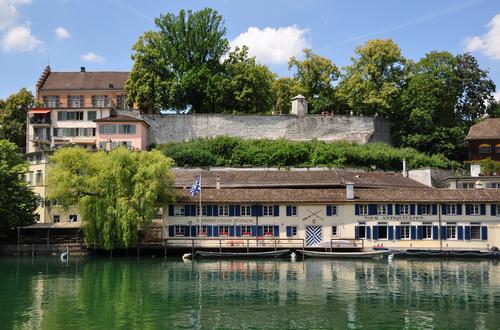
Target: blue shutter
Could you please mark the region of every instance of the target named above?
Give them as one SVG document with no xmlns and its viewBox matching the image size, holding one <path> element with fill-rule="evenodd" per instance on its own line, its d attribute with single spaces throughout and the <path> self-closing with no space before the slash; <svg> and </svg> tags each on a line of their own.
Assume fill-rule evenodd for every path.
<svg viewBox="0 0 500 330">
<path fill-rule="evenodd" d="M 401 205 L 397 204 L 395 206 L 395 213 L 396 215 L 400 215 L 400 206 Z"/>
<path fill-rule="evenodd" d="M 197 226 L 191 226 L 191 237 L 196 237 L 197 235 Z"/>
<path fill-rule="evenodd" d="M 241 206 L 239 205 L 235 205 L 235 213 L 234 215 L 238 217 L 241 216 Z"/>
<path fill-rule="evenodd" d="M 491 216 L 496 216 L 496 214 L 497 208 L 495 204 L 491 204 L 490 206 L 490 210 Z"/>
<path fill-rule="evenodd" d="M 371 227 L 367 226 L 366 227 L 366 238 L 369 239 L 371 238 Z"/>
<path fill-rule="evenodd" d="M 438 205 L 436 204 L 432 204 L 432 215 L 437 215 L 437 209 Z"/>
<path fill-rule="evenodd" d="M 190 226 L 186 225 L 184 227 L 184 235 L 185 237 L 189 237 L 190 235 Z"/>
<path fill-rule="evenodd" d="M 377 205 L 375 204 L 369 204 L 368 208 L 369 214 L 370 215 L 376 215 L 377 213 Z"/>
<path fill-rule="evenodd" d="M 471 238 L 471 227 L 469 226 L 465 226 L 465 240 L 470 240 Z"/>
<path fill-rule="evenodd" d="M 393 204 L 388 204 L 387 207 L 387 211 L 388 215 L 392 215 L 393 214 L 392 205 Z"/>
<path fill-rule="evenodd" d="M 236 226 L 236 235 L 237 237 L 241 237 L 242 235 L 241 226 Z"/>
<path fill-rule="evenodd" d="M 400 240 L 401 238 L 401 228 L 400 226 L 396 226 L 396 231 L 395 229 L 396 235 L 396 240 Z"/>
<path fill-rule="evenodd" d="M 488 240 L 488 230 L 487 226 L 482 226 L 481 229 L 482 232 L 481 235 L 482 240 Z"/>
<path fill-rule="evenodd" d="M 417 204 L 417 215 L 421 215 L 422 213 L 422 204 Z"/>
<path fill-rule="evenodd" d="M 441 213 L 444 215 L 448 214 L 447 213 L 447 204 L 442 204 L 441 207 Z"/>
<path fill-rule="evenodd" d="M 212 231 L 213 231 L 213 235 L 214 237 L 218 237 L 219 235 L 219 226 L 213 226 Z"/>
<path fill-rule="evenodd" d="M 229 235 L 230 237 L 234 237 L 235 235 L 235 226 L 229 226 Z"/>
<path fill-rule="evenodd" d="M 359 239 L 359 226 L 355 226 L 355 239 Z"/>
<path fill-rule="evenodd" d="M 219 210 L 217 205 L 212 205 L 212 216 L 216 217 L 219 216 Z"/>
<path fill-rule="evenodd" d="M 264 235 L 263 226 L 258 226 L 257 229 L 257 236 L 262 237 Z"/>
<path fill-rule="evenodd" d="M 251 208 L 251 216 L 257 216 L 258 212 L 257 214 L 257 205 L 252 205 Z"/>
<path fill-rule="evenodd" d="M 292 227 L 290 226 L 286 226 L 286 236 L 288 237 L 292 237 Z"/>
<path fill-rule="evenodd" d="M 484 204 L 480 204 L 480 214 L 482 215 L 486 215 L 486 205 Z"/>
<path fill-rule="evenodd" d="M 359 215 L 359 204 L 355 204 L 355 215 Z"/>
<path fill-rule="evenodd" d="M 279 216 L 279 205 L 274 205 L 274 216 L 277 217 Z"/>
<path fill-rule="evenodd" d="M 175 226 L 171 225 L 169 225 L 168 228 L 169 237 L 174 237 L 175 235 Z"/>
<path fill-rule="evenodd" d="M 437 226 L 433 226 L 433 240 L 438 240 L 439 232 L 439 227 Z"/>
<path fill-rule="evenodd" d="M 258 216 L 263 216 L 263 206 L 261 205 L 257 205 L 257 212 Z"/>
<path fill-rule="evenodd" d="M 462 240 L 464 239 L 463 226 L 457 226 L 457 236 L 458 240 Z"/>
<path fill-rule="evenodd" d="M 235 207 L 234 205 L 230 205 L 229 208 L 229 216 L 231 217 L 235 216 Z"/>
<path fill-rule="evenodd" d="M 462 204 L 456 204 L 457 215 L 462 215 Z"/>
<path fill-rule="evenodd" d="M 191 210 L 190 205 L 183 205 L 184 209 L 184 215 L 188 217 L 189 216 L 191 216 Z"/>
<path fill-rule="evenodd" d="M 465 204 L 465 207 L 466 215 L 470 215 L 471 213 L 471 204 Z M 457 212 L 458 214 L 458 209 Z"/>
<path fill-rule="evenodd" d="M 292 214 L 292 206 L 288 205 L 286 207 L 286 216 L 291 216 Z"/>
<path fill-rule="evenodd" d="M 411 226 L 411 231 L 410 229 L 411 233 L 410 232 L 411 236 L 411 239 L 414 240 L 417 238 L 416 233 L 417 230 L 415 229 L 417 229 L 416 226 Z"/>
<path fill-rule="evenodd" d="M 213 226 L 207 226 L 207 237 L 213 237 Z"/>
<path fill-rule="evenodd" d="M 213 216 L 213 214 L 212 205 L 207 205 L 207 216 Z"/>
<path fill-rule="evenodd" d="M 327 205 L 326 208 L 326 215 L 328 216 L 332 216 L 332 209 L 331 205 Z"/>
<path fill-rule="evenodd" d="M 394 227 L 392 226 L 388 226 L 388 238 L 389 240 L 393 240 L 394 238 Z"/>
<path fill-rule="evenodd" d="M 197 206 L 195 205 L 191 205 L 191 216 L 197 216 L 197 211 L 196 213 L 197 209 Z"/>
<path fill-rule="evenodd" d="M 373 226 L 373 238 L 374 240 L 378 240 L 378 226 Z"/>
<path fill-rule="evenodd" d="M 274 231 L 273 236 L 275 237 L 279 237 L 280 234 L 279 225 L 275 225 L 274 227 Z"/>
<path fill-rule="evenodd" d="M 415 204 L 410 204 L 410 213 L 411 215 L 415 215 Z"/>
<path fill-rule="evenodd" d="M 169 205 L 168 214 L 170 217 L 173 216 L 174 216 L 174 205 Z"/>
<path fill-rule="evenodd" d="M 253 237 L 257 236 L 257 226 L 253 225 L 255 226 L 251 226 L 251 236 Z"/>
<path fill-rule="evenodd" d="M 422 240 L 423 238 L 423 226 L 417 226 L 417 239 Z"/>
<path fill-rule="evenodd" d="M 447 238 L 447 230 L 446 226 L 442 226 L 441 229 L 441 238 L 442 240 L 446 240 Z"/>
</svg>

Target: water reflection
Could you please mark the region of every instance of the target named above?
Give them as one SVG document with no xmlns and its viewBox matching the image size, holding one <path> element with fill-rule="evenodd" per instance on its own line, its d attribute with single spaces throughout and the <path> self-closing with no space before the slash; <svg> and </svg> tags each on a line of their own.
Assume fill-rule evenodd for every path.
<svg viewBox="0 0 500 330">
<path fill-rule="evenodd" d="M 442 261 L 396 260 L 390 263 L 383 261 L 345 261 L 308 259 L 296 262 L 277 260 L 201 260 L 186 264 L 176 259 L 85 259 L 81 261 L 73 259 L 62 265 L 56 258 L 40 259 L 0 259 L 0 323 L 7 328 L 22 328 L 65 329 L 69 327 L 90 329 L 111 328 L 181 328 L 196 329 L 211 328 L 262 329 L 291 328 L 314 329 L 321 328 L 356 329 L 360 328 L 407 329 L 442 328 L 497 329 L 500 322 L 500 264 L 493 261 Z"/>
</svg>

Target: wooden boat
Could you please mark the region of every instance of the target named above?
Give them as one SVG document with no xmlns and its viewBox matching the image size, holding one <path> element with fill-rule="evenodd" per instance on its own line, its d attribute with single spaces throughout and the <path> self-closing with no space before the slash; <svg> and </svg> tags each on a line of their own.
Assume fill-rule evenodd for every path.
<svg viewBox="0 0 500 330">
<path fill-rule="evenodd" d="M 195 256 L 205 257 L 220 258 L 248 258 L 271 257 L 278 257 L 283 256 L 290 253 L 289 248 L 284 250 L 271 251 L 255 252 L 228 252 L 206 251 L 196 251 Z"/>
<path fill-rule="evenodd" d="M 314 257 L 329 258 L 362 259 L 369 259 L 380 258 L 384 255 L 389 253 L 386 251 L 377 251 L 355 252 L 324 252 L 316 251 L 296 250 L 305 256 Z"/>
<path fill-rule="evenodd" d="M 500 253 L 494 251 L 460 250 L 412 250 L 411 249 L 404 251 L 394 251 L 396 257 L 405 257 L 428 258 L 500 258 Z"/>
</svg>

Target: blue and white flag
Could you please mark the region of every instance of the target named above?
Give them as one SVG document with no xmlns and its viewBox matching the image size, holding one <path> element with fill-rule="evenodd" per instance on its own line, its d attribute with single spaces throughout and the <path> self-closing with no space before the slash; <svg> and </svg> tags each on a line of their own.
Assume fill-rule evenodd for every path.
<svg viewBox="0 0 500 330">
<path fill-rule="evenodd" d="M 200 177 L 198 176 L 195 183 L 191 186 L 190 191 L 190 195 L 193 197 L 197 195 L 197 194 L 201 192 L 201 186 Z"/>
</svg>

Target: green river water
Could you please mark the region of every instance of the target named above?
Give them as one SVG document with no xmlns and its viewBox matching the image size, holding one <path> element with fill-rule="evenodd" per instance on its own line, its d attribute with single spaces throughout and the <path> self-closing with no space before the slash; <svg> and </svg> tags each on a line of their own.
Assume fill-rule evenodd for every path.
<svg viewBox="0 0 500 330">
<path fill-rule="evenodd" d="M 66 264 L 57 257 L 0 258 L 0 329 L 306 329 L 500 329 L 500 263 L 496 261 L 400 260 L 386 261 L 296 260 L 197 260 L 193 262 L 183 262 L 178 258 L 71 258 Z"/>
</svg>

